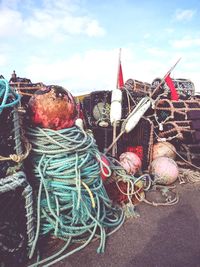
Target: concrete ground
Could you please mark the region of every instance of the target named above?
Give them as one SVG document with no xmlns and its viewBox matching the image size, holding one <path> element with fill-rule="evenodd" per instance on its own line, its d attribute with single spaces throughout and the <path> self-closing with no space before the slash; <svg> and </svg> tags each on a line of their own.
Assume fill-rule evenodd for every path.
<svg viewBox="0 0 200 267">
<path fill-rule="evenodd" d="M 178 204 L 172 206 L 158 207 L 154 207 L 144 203 L 139 204 L 137 207 L 140 217 L 127 219 L 121 228 L 107 239 L 105 254 L 97 254 L 96 250 L 99 244 L 97 240 L 85 248 L 54 265 L 56 267 L 144 267 L 200 267 L 200 183 L 191 184 L 187 184 L 177 185 L 177 190 L 180 197 Z"/>
</svg>

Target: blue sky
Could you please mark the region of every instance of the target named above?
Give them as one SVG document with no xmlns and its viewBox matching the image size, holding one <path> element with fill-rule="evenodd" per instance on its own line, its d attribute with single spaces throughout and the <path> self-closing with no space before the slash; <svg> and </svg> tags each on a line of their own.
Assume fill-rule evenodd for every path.
<svg viewBox="0 0 200 267">
<path fill-rule="evenodd" d="M 171 74 L 172 78 L 182 78 L 191 79 L 194 83 L 196 91 L 200 91 L 200 0 L 182 0 L 155 1 L 117 0 L 58 0 L 43 0 L 39 1 L 27 0 L 0 0 L 0 73 L 8 80 L 15 69 L 18 76 L 29 78 L 34 82 L 42 82 L 48 85 L 53 84 L 62 85 L 75 95 L 98 90 L 111 90 L 116 87 L 119 48 L 122 48 L 121 58 L 124 78 L 125 82 L 129 78 L 151 83 L 155 77 L 163 77 L 173 64 L 181 57 L 181 60 Z"/>
</svg>

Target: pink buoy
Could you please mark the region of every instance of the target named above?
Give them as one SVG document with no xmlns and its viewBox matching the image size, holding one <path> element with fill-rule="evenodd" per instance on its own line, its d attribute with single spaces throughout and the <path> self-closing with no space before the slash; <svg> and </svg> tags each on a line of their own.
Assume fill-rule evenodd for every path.
<svg viewBox="0 0 200 267">
<path fill-rule="evenodd" d="M 168 157 L 159 157 L 155 159 L 154 159 L 151 164 L 150 167 L 150 174 L 152 174 L 155 178 L 155 182 L 159 184 L 166 185 L 173 184 L 171 183 L 175 182 L 178 177 L 179 171 L 178 167 L 175 161 L 172 159 Z"/>
<path fill-rule="evenodd" d="M 159 157 L 165 156 L 170 158 L 175 159 L 176 157 L 176 149 L 171 143 L 167 142 L 159 142 L 153 145 L 153 153 L 152 158 L 153 160 Z"/>
<path fill-rule="evenodd" d="M 142 163 L 138 155 L 132 152 L 125 152 L 121 154 L 119 158 L 120 163 L 124 169 L 125 169 L 128 174 L 132 174 L 133 175 L 139 171 L 141 169 Z"/>
</svg>

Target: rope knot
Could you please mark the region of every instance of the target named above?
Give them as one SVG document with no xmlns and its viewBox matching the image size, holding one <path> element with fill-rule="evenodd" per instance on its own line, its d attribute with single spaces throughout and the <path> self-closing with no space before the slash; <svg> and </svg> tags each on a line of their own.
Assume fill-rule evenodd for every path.
<svg viewBox="0 0 200 267">
<path fill-rule="evenodd" d="M 10 156 L 11 160 L 13 160 L 13 161 L 18 163 L 22 161 L 23 159 L 24 158 L 20 155 L 12 154 Z"/>
</svg>

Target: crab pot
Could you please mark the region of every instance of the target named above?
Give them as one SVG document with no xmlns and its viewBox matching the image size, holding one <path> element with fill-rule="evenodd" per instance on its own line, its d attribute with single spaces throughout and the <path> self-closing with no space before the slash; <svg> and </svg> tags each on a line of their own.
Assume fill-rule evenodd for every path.
<svg viewBox="0 0 200 267">
<path fill-rule="evenodd" d="M 119 145 L 120 143 L 120 151 L 123 152 L 129 151 L 136 152 L 142 161 L 142 170 L 147 170 L 150 162 L 151 162 L 152 158 L 153 135 L 153 124 L 148 120 L 146 120 L 142 118 L 136 126 L 130 133 L 126 134 L 124 134 L 120 140 Z"/>
<path fill-rule="evenodd" d="M 195 135 L 195 131 L 191 126 L 191 121 L 186 120 L 184 121 L 172 121 L 166 122 L 163 126 L 163 130 L 161 131 L 160 132 L 158 128 L 155 130 L 158 132 L 158 136 L 161 138 L 165 138 L 171 140 L 170 142 L 171 142 L 176 145 L 183 143 L 187 144 L 196 143 Z"/>
<path fill-rule="evenodd" d="M 3 109 L 2 113 L 0 113 L 0 120 L 1 124 L 0 131 L 0 155 L 5 157 L 9 157 L 9 155 L 14 154 L 16 153 L 15 146 L 16 146 L 15 141 L 15 134 L 13 130 L 14 126 L 14 112 L 13 108 L 5 108 L 7 109 Z M 15 163 L 12 161 L 0 161 L 0 177 L 5 177 L 10 168 L 14 167 Z"/>
<path fill-rule="evenodd" d="M 111 99 L 112 91 L 96 91 L 94 92 L 93 92 L 88 96 L 83 99 L 82 104 L 85 121 L 88 128 L 97 127 L 95 126 L 106 127 L 111 126 L 110 121 L 110 111 Z M 130 90 L 123 90 L 122 93 L 122 119 L 126 118 L 130 112 L 141 99 L 147 95 L 143 92 Z"/>
<path fill-rule="evenodd" d="M 172 101 L 168 99 L 161 99 L 156 103 L 155 112 L 156 117 L 157 115 L 158 121 L 158 122 L 175 121 L 183 121 L 188 119 L 189 115 L 189 113 L 193 112 L 194 113 L 198 113 L 200 110 L 200 102 L 197 100 L 186 100 Z"/>
<path fill-rule="evenodd" d="M 34 236 L 33 215 L 32 189 L 28 183 L 25 174 L 22 170 L 23 168 L 22 155 L 24 152 L 24 145 L 22 141 L 23 136 L 20 116 L 18 112 L 18 105 L 12 103 L 17 103 L 17 94 L 13 93 L 12 89 L 8 88 L 9 92 L 6 101 L 5 108 L 3 104 L 0 114 L 0 120 L 1 124 L 0 131 L 0 158 L 1 156 L 0 165 L 0 266 L 13 267 L 20 266 L 24 266 L 24 263 L 27 259 L 29 247 L 30 247 Z M 0 100 L 0 104 L 3 103 L 4 96 L 2 96 L 5 91 L 1 86 L 2 92 Z M 21 160 L 15 160 L 21 158 Z"/>
<path fill-rule="evenodd" d="M 200 167 L 200 152 L 199 154 L 200 148 L 200 144 L 182 144 L 180 147 L 180 151 L 179 149 L 178 154 L 182 156 L 182 158 L 179 158 L 178 157 L 177 162 L 180 167 L 184 167 L 190 168 L 194 167 L 189 164 L 192 164 L 196 166 Z M 182 159 L 183 157 L 185 160 L 185 161 Z"/>
<path fill-rule="evenodd" d="M 20 186 L 14 190 L 10 190 L 6 192 L 0 194 L 0 263 L 4 266 L 23 266 L 25 261 L 27 260 L 27 241 L 28 243 L 27 236 L 25 203 L 23 196 L 22 198 L 23 187 Z"/>
</svg>

